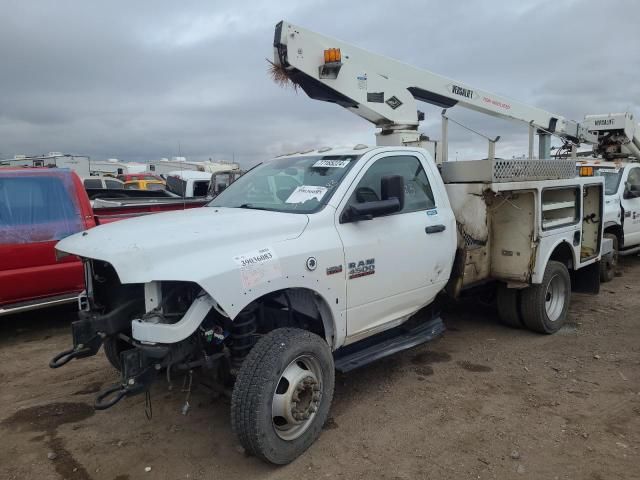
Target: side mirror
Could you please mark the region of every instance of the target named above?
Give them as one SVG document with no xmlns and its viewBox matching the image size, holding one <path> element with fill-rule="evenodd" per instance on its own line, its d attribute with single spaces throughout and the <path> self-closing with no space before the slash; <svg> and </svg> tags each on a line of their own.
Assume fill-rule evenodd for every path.
<svg viewBox="0 0 640 480">
<path fill-rule="evenodd" d="M 364 220 L 370 220 L 377 216 L 388 215 L 402 210 L 404 206 L 404 180 L 402 176 L 398 175 L 385 176 L 381 180 L 381 192 L 382 200 L 368 201 L 351 205 L 344 213 L 341 220 L 342 223 Z"/>
<path fill-rule="evenodd" d="M 401 210 L 400 203 L 397 198 L 391 198 L 393 199 L 366 202 L 350 206 L 346 212 L 347 214 L 345 220 L 347 221 L 370 220 L 377 216 L 385 215 L 396 212 Z"/>
<path fill-rule="evenodd" d="M 381 182 L 381 192 L 382 200 L 387 200 L 397 198 L 400 206 L 399 211 L 404 208 L 405 195 L 404 182 L 404 178 L 400 175 L 391 175 L 382 177 Z"/>
<path fill-rule="evenodd" d="M 627 184 L 625 189 L 624 191 L 623 198 L 628 199 L 636 198 L 640 197 L 640 190 L 638 186 L 637 185 L 633 185 Z"/>
</svg>

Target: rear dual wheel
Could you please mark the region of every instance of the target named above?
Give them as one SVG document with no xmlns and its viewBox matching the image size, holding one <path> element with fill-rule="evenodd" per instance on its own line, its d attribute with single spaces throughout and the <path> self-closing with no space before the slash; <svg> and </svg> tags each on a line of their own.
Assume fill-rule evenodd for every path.
<svg viewBox="0 0 640 480">
<path fill-rule="evenodd" d="M 549 261 L 542 282 L 521 290 L 509 289 L 504 285 L 500 285 L 498 291 L 498 311 L 501 322 L 512 327 L 525 327 L 536 332 L 548 334 L 554 333 L 561 328 L 566 320 L 571 296 L 571 282 L 568 269 L 563 263 L 555 261 Z"/>
</svg>

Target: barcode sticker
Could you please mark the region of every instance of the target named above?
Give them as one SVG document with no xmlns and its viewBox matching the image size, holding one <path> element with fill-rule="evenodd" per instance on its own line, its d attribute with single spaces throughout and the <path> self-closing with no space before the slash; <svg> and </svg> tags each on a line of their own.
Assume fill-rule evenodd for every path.
<svg viewBox="0 0 640 480">
<path fill-rule="evenodd" d="M 317 160 L 313 165 L 313 167 L 318 168 L 344 168 L 349 165 L 350 161 L 348 160 Z"/>
</svg>

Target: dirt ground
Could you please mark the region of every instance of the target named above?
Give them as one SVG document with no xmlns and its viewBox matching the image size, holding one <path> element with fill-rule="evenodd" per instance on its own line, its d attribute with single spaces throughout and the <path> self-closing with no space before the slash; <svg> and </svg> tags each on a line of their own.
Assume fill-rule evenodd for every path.
<svg viewBox="0 0 640 480">
<path fill-rule="evenodd" d="M 0 479 L 247 479 L 356 478 L 415 479 L 638 479 L 640 475 L 640 257 L 623 259 L 621 275 L 604 286 L 599 296 L 574 295 L 569 323 L 557 335 L 545 336 L 499 326 L 492 311 L 470 304 L 449 308 L 443 316 L 448 329 L 443 338 L 337 378 L 336 395 L 329 420 L 322 435 L 306 454 L 286 467 L 272 467 L 244 454 L 230 429 L 229 402 L 197 384 L 191 399 L 192 408 L 186 416 L 180 414 L 186 395 L 181 392 L 182 380 L 176 377 L 171 392 L 163 381 L 152 388 L 152 421 L 145 419 L 143 395 L 123 402 L 108 411 L 95 412 L 91 406 L 96 392 L 118 379 L 101 352 L 97 357 L 73 362 L 57 370 L 48 369 L 48 360 L 71 343 L 68 325 L 75 315 L 68 308 L 0 319 Z"/>
</svg>

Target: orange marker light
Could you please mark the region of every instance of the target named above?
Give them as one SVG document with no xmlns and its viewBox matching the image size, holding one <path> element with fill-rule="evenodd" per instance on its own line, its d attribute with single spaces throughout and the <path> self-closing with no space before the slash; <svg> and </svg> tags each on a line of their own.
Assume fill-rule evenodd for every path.
<svg viewBox="0 0 640 480">
<path fill-rule="evenodd" d="M 332 48 L 328 49 L 324 49 L 324 62 L 327 63 L 332 63 L 341 62 L 341 53 L 340 49 L 336 48 Z"/>
<path fill-rule="evenodd" d="M 580 177 L 581 176 L 593 176 L 594 170 L 592 166 L 581 166 L 579 170 Z"/>
</svg>

